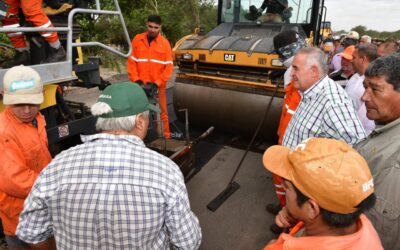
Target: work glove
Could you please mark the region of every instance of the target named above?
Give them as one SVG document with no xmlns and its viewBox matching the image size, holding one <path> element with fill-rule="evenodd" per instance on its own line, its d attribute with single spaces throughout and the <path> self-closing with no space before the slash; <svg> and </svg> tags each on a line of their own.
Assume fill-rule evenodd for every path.
<svg viewBox="0 0 400 250">
<path fill-rule="evenodd" d="M 145 86 L 144 84 L 144 89 L 146 93 L 149 97 L 157 97 L 158 95 L 158 86 L 156 84 L 152 82 L 148 82 Z"/>
<path fill-rule="evenodd" d="M 138 79 L 140 80 L 136 80 L 134 83 L 138 84 L 139 86 L 143 87 L 144 84 L 142 80 Z"/>
<path fill-rule="evenodd" d="M 293 8 L 291 7 L 287 7 L 289 8 L 284 9 L 282 13 L 283 20 L 284 19 L 290 19 L 292 16 L 292 12 Z"/>
</svg>

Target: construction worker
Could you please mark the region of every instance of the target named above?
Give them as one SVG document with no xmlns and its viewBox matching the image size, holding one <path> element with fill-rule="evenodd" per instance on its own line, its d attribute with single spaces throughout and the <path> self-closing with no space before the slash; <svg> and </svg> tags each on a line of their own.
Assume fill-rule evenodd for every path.
<svg viewBox="0 0 400 250">
<path fill-rule="evenodd" d="M 364 214 L 374 206 L 376 199 L 374 192 L 374 182 L 369 167 L 363 157 L 344 141 L 324 138 L 309 138 L 300 143 L 293 149 L 281 146 L 273 146 L 267 149 L 263 157 L 263 163 L 266 169 L 282 177 L 287 196 L 287 204 L 275 219 L 277 225 L 293 229 L 288 233 L 282 233 L 277 240 L 271 240 L 263 250 L 318 249 L 333 249 L 337 250 L 364 249 L 383 250 L 378 234 L 369 220 Z"/>
<path fill-rule="evenodd" d="M 289 123 L 291 118 L 300 102 L 301 98 L 299 91 L 294 86 L 294 84 L 290 77 L 292 66 L 291 66 L 295 53 L 302 48 L 306 47 L 306 41 L 298 35 L 300 34 L 293 30 L 285 30 L 276 35 L 273 39 L 274 47 L 284 64 L 288 68 L 285 73 L 284 78 L 285 95 L 282 107 L 282 112 L 277 133 L 279 137 L 278 144 L 281 145 L 285 131 Z M 286 204 L 286 198 L 285 191 L 283 188 L 283 181 L 280 176 L 273 174 L 273 180 L 279 204 L 269 203 L 266 208 L 268 212 L 276 215 Z M 276 224 L 272 224 L 270 228 L 273 232 L 278 234 L 283 231 Z"/>
<path fill-rule="evenodd" d="M 43 101 L 43 87 L 39 74 L 31 68 L 24 66 L 17 66 L 8 70 L 4 76 L 4 85 L 3 102 L 7 107 L 0 115 L 0 213 L 0 217 L 2 222 L 7 243 L 11 249 L 24 249 L 29 248 L 28 244 L 18 238 L 15 233 L 19 220 L 19 216 L 23 208 L 24 202 L 41 170 L 50 162 L 51 156 L 48 150 L 48 144 L 45 126 L 45 120 L 39 112 L 40 105 Z"/>
<path fill-rule="evenodd" d="M 152 85 L 158 88 L 159 103 L 161 111 L 161 119 L 163 123 L 165 138 L 170 138 L 170 134 L 167 108 L 166 91 L 166 84 L 173 71 L 172 53 L 170 45 L 167 39 L 160 34 L 161 26 L 161 17 L 157 15 L 149 15 L 147 22 L 147 31 L 143 33 L 136 35 L 132 42 L 132 53 L 127 62 L 127 69 L 130 80 L 139 84 Z"/>
<path fill-rule="evenodd" d="M 288 8 L 288 1 L 286 0 L 264 0 L 261 7 L 258 10 L 259 13 L 261 13 L 267 8 L 266 14 L 260 17 L 259 20 L 262 22 L 269 22 L 282 23 L 285 19 L 285 22 L 289 22 L 288 20 L 291 16 L 291 8 Z"/>
<path fill-rule="evenodd" d="M 19 10 L 21 9 L 24 15 L 26 21 L 31 22 L 35 27 L 42 28 L 54 27 L 52 23 L 42 9 L 42 0 L 4 0 L 9 6 L 5 17 L 2 22 L 4 28 L 15 28 L 20 27 Z M 12 44 L 16 51 L 14 58 L 4 61 L 2 65 L 3 68 L 8 68 L 19 65 L 30 65 L 30 56 L 29 49 L 23 32 L 11 32 L 7 34 Z M 48 57 L 42 62 L 47 63 L 60 61 L 65 59 L 66 53 L 59 40 L 57 32 L 39 32 L 44 39 L 50 44 L 50 51 Z"/>
</svg>

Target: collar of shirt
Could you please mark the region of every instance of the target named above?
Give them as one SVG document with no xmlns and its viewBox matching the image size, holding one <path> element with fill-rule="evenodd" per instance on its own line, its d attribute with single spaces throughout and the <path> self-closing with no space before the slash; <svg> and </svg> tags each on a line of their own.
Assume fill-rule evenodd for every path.
<svg viewBox="0 0 400 250">
<path fill-rule="evenodd" d="M 387 131 L 393 128 L 398 126 L 400 123 L 400 118 L 397 119 L 387 124 L 383 125 L 379 125 L 377 124 L 375 129 L 372 133 L 371 135 L 379 134 Z"/>
<path fill-rule="evenodd" d="M 308 89 L 304 92 L 300 92 L 303 100 L 304 97 L 304 100 L 309 99 L 310 99 L 318 94 L 323 87 L 325 82 L 329 79 L 327 75 L 325 75 L 321 78 Z"/>
<path fill-rule="evenodd" d="M 141 40 L 142 40 L 146 42 L 147 45 L 148 43 L 148 37 L 147 39 L 148 32 L 144 32 L 146 33 L 142 33 Z M 152 40 L 152 44 L 154 41 L 154 43 L 158 43 L 159 39 L 161 35 L 160 33 Z"/>
<path fill-rule="evenodd" d="M 103 133 L 97 133 L 99 134 L 89 135 L 81 135 L 81 139 L 83 143 L 97 140 L 119 140 L 128 141 L 128 142 L 136 145 L 139 146 L 145 147 L 145 145 L 143 141 L 138 137 L 134 135 L 118 135 Z"/>
<path fill-rule="evenodd" d="M 289 68 L 292 64 L 294 57 L 293 55 L 292 57 L 291 57 L 287 59 L 283 62 L 284 66 L 288 67 Z"/>
</svg>

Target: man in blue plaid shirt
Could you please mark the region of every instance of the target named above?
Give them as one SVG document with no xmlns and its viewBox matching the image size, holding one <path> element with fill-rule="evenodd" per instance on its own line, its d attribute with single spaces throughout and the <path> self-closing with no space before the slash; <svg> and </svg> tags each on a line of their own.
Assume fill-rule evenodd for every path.
<svg viewBox="0 0 400 250">
<path fill-rule="evenodd" d="M 292 117 L 284 134 L 282 145 L 293 149 L 301 142 L 311 137 L 319 137 L 343 140 L 352 146 L 367 136 L 357 114 L 353 107 L 352 101 L 344 90 L 331 79 L 327 75 L 327 66 L 324 54 L 319 48 L 303 48 L 297 52 L 293 60 L 291 76 L 294 83 L 294 87 L 300 91 L 301 97 L 301 101 Z"/>
<path fill-rule="evenodd" d="M 96 127 L 101 133 L 82 137 L 84 143 L 61 153 L 42 171 L 26 201 L 17 230 L 18 237 L 26 242 L 38 246 L 56 244 L 57 249 L 168 249 L 172 247 L 179 249 L 196 249 L 200 246 L 202 234 L 198 220 L 191 210 L 182 174 L 178 166 L 169 159 L 145 147 L 143 140 L 147 132 L 149 121 L 149 110 L 159 112 L 158 108 L 149 103 L 145 94 L 138 85 L 129 83 L 111 85 L 105 89 L 92 109 L 94 115 L 99 116 Z"/>
</svg>

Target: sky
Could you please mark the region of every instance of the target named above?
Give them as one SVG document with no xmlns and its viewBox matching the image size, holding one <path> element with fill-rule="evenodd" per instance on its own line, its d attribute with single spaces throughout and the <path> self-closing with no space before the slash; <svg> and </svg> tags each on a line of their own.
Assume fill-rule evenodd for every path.
<svg viewBox="0 0 400 250">
<path fill-rule="evenodd" d="M 400 0 L 325 0 L 325 5 L 327 8 L 327 21 L 331 21 L 333 31 L 344 30 L 348 31 L 354 27 L 360 25 L 366 26 L 368 30 L 387 31 L 393 32 L 394 31 L 400 30 Z"/>
</svg>

